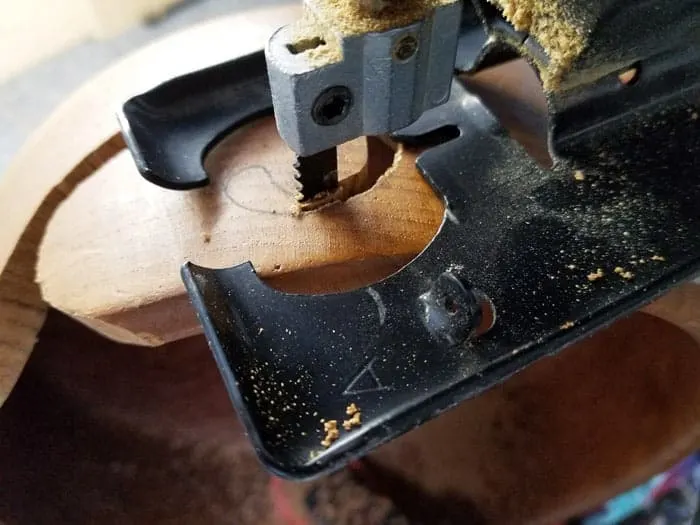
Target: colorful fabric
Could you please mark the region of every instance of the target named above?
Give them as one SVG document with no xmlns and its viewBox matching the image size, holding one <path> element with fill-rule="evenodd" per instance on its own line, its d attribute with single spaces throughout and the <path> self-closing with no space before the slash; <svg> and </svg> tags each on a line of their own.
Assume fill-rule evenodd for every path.
<svg viewBox="0 0 700 525">
<path fill-rule="evenodd" d="M 698 511 L 698 503 L 700 499 L 700 452 L 690 456 L 669 470 L 652 478 L 648 481 L 608 501 L 602 506 L 574 522 L 583 525 L 700 525 L 700 515 Z"/>
</svg>

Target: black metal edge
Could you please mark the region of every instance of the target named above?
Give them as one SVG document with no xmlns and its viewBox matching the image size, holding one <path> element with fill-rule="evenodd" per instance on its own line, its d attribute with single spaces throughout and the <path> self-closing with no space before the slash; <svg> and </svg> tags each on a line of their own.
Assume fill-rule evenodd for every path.
<svg viewBox="0 0 700 525">
<path fill-rule="evenodd" d="M 172 184 L 168 184 L 166 180 L 155 175 L 148 162 L 145 160 L 143 151 L 131 128 L 128 118 L 122 106 L 117 112 L 116 116 L 120 126 L 122 135 L 138 171 L 145 180 L 155 185 L 166 189 L 175 190 L 187 190 L 199 188 L 207 186 L 209 182 L 208 176 L 201 179 L 190 183 Z"/>
<path fill-rule="evenodd" d="M 140 174 L 148 181 L 163 188 L 175 190 L 190 190 L 206 186 L 210 181 L 204 165 L 205 156 L 231 132 L 258 118 L 272 114 L 273 110 L 263 49 L 232 60 L 173 78 L 127 100 L 116 113 L 124 139 Z M 151 102 L 156 99 L 164 105 L 154 109 Z M 177 163 L 168 157 L 178 153 Z"/>
<path fill-rule="evenodd" d="M 678 284 L 700 273 L 700 269 L 690 263 L 680 268 L 672 275 L 658 280 L 628 296 L 623 301 L 598 311 L 588 320 L 577 324 L 569 330 L 561 329 L 545 341 L 531 342 L 516 354 L 495 362 L 480 373 L 433 396 L 427 404 L 420 396 L 411 404 L 392 414 L 393 423 L 391 434 L 382 431 L 382 426 L 377 425 L 365 431 L 343 449 L 334 448 L 333 458 L 329 462 L 319 461 L 302 466 L 290 467 L 282 464 L 265 448 L 255 426 L 247 415 L 244 402 L 238 390 L 236 381 L 231 372 L 212 320 L 206 309 L 201 292 L 193 276 L 193 269 L 215 274 L 219 273 L 244 272 L 252 274 L 260 287 L 264 287 L 279 295 L 292 295 L 272 289 L 258 277 L 251 262 L 244 263 L 223 269 L 210 269 L 188 262 L 183 265 L 181 274 L 192 303 L 214 356 L 229 394 L 235 405 L 239 417 L 243 423 L 260 461 L 274 474 L 285 479 L 297 481 L 311 480 L 338 470 L 354 459 L 364 455 L 378 446 L 412 430 L 463 402 L 503 382 L 541 358 L 557 354 L 577 342 L 610 325 L 656 299 Z M 405 270 L 405 267 L 379 282 L 384 281 Z M 645 289 L 654 289 L 654 294 L 645 295 Z M 414 412 L 411 418 L 400 417 Z M 395 424 L 403 419 L 406 423 Z"/>
<path fill-rule="evenodd" d="M 201 292 L 194 278 L 192 268 L 207 271 L 214 271 L 189 262 L 185 262 L 181 267 L 180 273 L 187 292 L 219 370 L 229 397 L 233 402 L 238 416 L 245 428 L 247 434 L 260 461 L 270 472 L 279 477 L 290 480 L 311 479 L 312 472 L 306 473 L 304 469 L 289 469 L 277 462 L 272 455 L 268 452 L 246 410 L 242 409 L 245 405 L 237 386 L 237 382 L 233 375 L 211 318 L 207 311 Z M 240 272 L 245 271 L 257 275 L 251 262 L 246 262 L 224 270 Z M 290 472 L 299 472 L 299 477 Z"/>
</svg>

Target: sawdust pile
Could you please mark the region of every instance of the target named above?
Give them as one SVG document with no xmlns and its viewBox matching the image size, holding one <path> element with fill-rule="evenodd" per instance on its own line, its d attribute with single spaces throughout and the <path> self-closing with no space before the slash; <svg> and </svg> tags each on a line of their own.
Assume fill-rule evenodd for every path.
<svg viewBox="0 0 700 525">
<path fill-rule="evenodd" d="M 338 428 L 337 420 L 331 420 L 329 421 L 323 421 L 325 436 L 321 443 L 322 446 L 328 448 L 335 441 L 340 437 L 340 432 Z"/>
<path fill-rule="evenodd" d="M 350 35 L 371 32 L 379 32 L 411 24 L 427 17 L 434 8 L 444 5 L 448 5 L 455 2 L 455 0 L 410 0 L 385 2 L 383 7 L 378 13 L 369 13 L 358 0 L 315 0 L 306 3 L 306 9 L 312 12 L 318 19 L 333 24 L 332 29 L 343 35 Z"/>
<path fill-rule="evenodd" d="M 451 4 L 456 0 L 405 0 L 401 1 L 371 0 L 307 0 L 304 4 L 304 16 L 294 25 L 293 34 L 297 41 L 317 40 L 324 43 L 305 51 L 305 55 L 311 63 L 318 66 L 335 63 L 342 60 L 342 51 L 338 37 L 373 32 L 380 32 L 411 24 L 425 18 L 436 7 Z M 502 10 L 504 17 L 519 31 L 523 31 L 535 37 L 549 57 L 549 64 L 538 64 L 544 89 L 550 91 L 557 89 L 563 77 L 570 69 L 577 57 L 581 55 L 587 44 L 586 31 L 565 8 L 559 0 L 488 0 Z"/>
<path fill-rule="evenodd" d="M 318 19 L 305 8 L 302 18 L 294 23 L 292 27 L 292 35 L 296 46 L 303 42 L 320 42 L 320 45 L 312 47 L 304 52 L 306 59 L 312 64 L 316 66 L 326 65 L 336 63 L 341 61 L 343 57 L 340 43 L 335 33 L 322 24 Z"/>
<path fill-rule="evenodd" d="M 346 415 L 351 416 L 349 420 L 344 420 L 342 425 L 345 430 L 349 431 L 356 427 L 359 427 L 361 424 L 361 412 L 355 403 L 351 403 L 346 409 Z"/>
<path fill-rule="evenodd" d="M 347 36 L 371 32 L 380 32 L 412 24 L 427 17 L 434 8 L 453 3 L 457 0 L 411 0 L 382 2 L 379 10 L 374 12 L 367 9 L 368 4 L 355 0 L 312 0 L 304 2 L 304 15 L 294 26 L 293 35 L 297 41 L 309 40 L 320 38 L 325 44 L 306 51 L 306 55 L 312 64 L 317 65 L 331 64 L 342 60 L 342 52 L 337 35 Z"/>
<path fill-rule="evenodd" d="M 535 37 L 550 58 L 550 62 L 546 67 L 542 64 L 537 64 L 542 80 L 544 89 L 548 91 L 556 90 L 559 86 L 562 78 L 570 69 L 577 57 L 581 55 L 587 44 L 587 35 L 582 25 L 574 21 L 573 17 L 562 5 L 559 0 L 488 0 L 501 9 L 505 18 L 513 25 L 516 30 L 526 32 Z"/>
</svg>

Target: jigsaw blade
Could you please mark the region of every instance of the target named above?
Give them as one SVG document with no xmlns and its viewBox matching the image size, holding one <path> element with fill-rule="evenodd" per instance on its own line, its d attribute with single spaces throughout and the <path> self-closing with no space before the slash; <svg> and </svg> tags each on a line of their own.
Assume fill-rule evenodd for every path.
<svg viewBox="0 0 700 525">
<path fill-rule="evenodd" d="M 337 149 L 334 147 L 309 156 L 297 156 L 294 166 L 297 172 L 295 178 L 300 184 L 299 192 L 297 199 L 301 202 L 306 202 L 323 193 L 335 190 L 338 186 L 338 170 Z"/>
</svg>

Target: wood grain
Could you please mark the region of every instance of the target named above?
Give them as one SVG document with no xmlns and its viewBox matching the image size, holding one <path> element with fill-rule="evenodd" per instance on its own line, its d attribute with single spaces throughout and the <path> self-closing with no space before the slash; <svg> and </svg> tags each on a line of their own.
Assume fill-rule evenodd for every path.
<svg viewBox="0 0 700 525">
<path fill-rule="evenodd" d="M 414 154 L 404 153 L 395 157 L 388 147 L 390 172 L 381 176 L 371 189 L 344 202 L 300 215 L 296 210 L 293 155 L 277 134 L 272 117 L 254 123 L 227 138 L 206 160 L 213 183 L 205 189 L 188 192 L 175 192 L 157 187 L 138 176 L 129 155 L 124 151 L 78 187 L 58 209 L 50 223 L 39 255 L 38 278 L 45 300 L 54 307 L 123 342 L 151 344 L 179 339 L 200 332 L 179 275 L 179 265 L 188 260 L 210 267 L 225 267 L 251 260 L 261 277 L 275 277 L 276 286 L 296 280 L 291 275 L 301 271 L 311 274 L 316 291 L 332 291 L 344 286 L 366 284 L 393 272 L 428 244 L 442 221 L 443 205 L 414 167 Z M 366 158 L 366 145 L 363 139 L 341 150 L 341 180 L 361 170 Z M 331 278 L 336 272 L 343 272 L 343 278 Z"/>
<path fill-rule="evenodd" d="M 91 153 L 99 152 L 101 147 L 119 133 L 115 112 L 123 101 L 170 78 L 258 50 L 276 27 L 294 19 L 298 11 L 290 7 L 282 7 L 238 15 L 203 24 L 161 40 L 124 59 L 89 81 L 59 108 L 22 148 L 0 180 L 0 194 L 13 196 L 4 201 L 3 214 L 7 219 L 0 230 L 0 271 L 4 267 L 27 225 L 51 189 L 59 185 Z M 236 46 L 231 45 L 231 35 L 236 33 Z"/>
<path fill-rule="evenodd" d="M 443 205 L 414 168 L 415 152 L 404 151 L 394 167 L 368 192 L 354 196 L 348 203 L 297 216 L 290 211 L 294 204 L 292 153 L 281 141 L 270 118 L 253 124 L 225 139 L 208 157 L 205 163 L 213 184 L 207 189 L 181 193 L 160 189 L 140 179 L 127 152 L 109 161 L 65 200 L 48 227 L 39 258 L 38 279 L 46 302 L 111 338 L 128 343 L 154 345 L 192 335 L 200 331 L 187 299 L 177 268 L 187 259 L 209 267 L 225 267 L 249 261 L 270 285 L 290 291 L 316 293 L 347 289 L 374 282 L 398 270 L 429 243 L 442 221 Z M 486 100 L 518 139 L 545 164 L 548 160 L 545 144 L 545 101 L 531 68 L 521 61 L 480 74 L 469 81 L 471 88 Z M 358 171 L 365 161 L 365 151 L 351 147 L 343 151 L 340 165 L 347 175 Z M 128 75 L 128 60 L 121 70 Z M 73 278 L 79 266 L 81 279 Z"/>
<path fill-rule="evenodd" d="M 15 225 L 24 218 L 28 220 L 15 247 L 0 255 L 10 255 L 0 273 L 0 406 L 5 401 L 24 365 L 36 341 L 37 334 L 42 325 L 48 307 L 41 296 L 40 291 L 35 281 L 38 250 L 49 217 L 70 190 L 78 181 L 92 173 L 103 160 L 114 154 L 124 146 L 119 136 L 115 136 L 103 143 L 98 150 L 82 159 L 68 175 L 53 188 L 43 188 L 47 193 L 33 216 L 26 217 L 21 215 L 8 217 L 6 224 L 10 226 Z M 21 200 L 6 192 L 7 200 Z"/>
<path fill-rule="evenodd" d="M 88 177 L 124 147 L 119 135 L 114 111 L 125 99 L 170 77 L 229 59 L 236 53 L 245 54 L 258 49 L 276 26 L 295 17 L 297 11 L 286 7 L 241 15 L 205 24 L 163 40 L 106 70 L 65 102 L 29 140 L 0 179 L 0 195 L 4 204 L 0 212 L 3 226 L 0 230 L 0 405 L 5 400 L 20 373 L 34 342 L 46 311 L 46 306 L 35 283 L 35 267 L 39 245 L 50 217 L 58 205 L 80 181 Z M 237 27 L 240 39 L 235 50 L 229 45 L 232 27 Z"/>
</svg>

